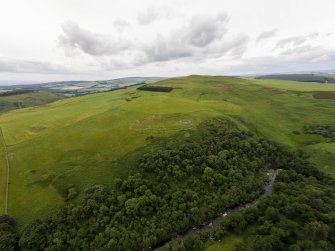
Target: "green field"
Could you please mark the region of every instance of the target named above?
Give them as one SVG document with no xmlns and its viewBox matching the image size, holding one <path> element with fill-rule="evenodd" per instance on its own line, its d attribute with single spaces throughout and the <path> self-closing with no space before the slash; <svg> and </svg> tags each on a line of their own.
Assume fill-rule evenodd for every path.
<svg viewBox="0 0 335 251">
<path fill-rule="evenodd" d="M 170 93 L 160 92 L 138 91 L 135 87 L 123 90 L 89 95 L 61 100 L 38 107 L 33 107 L 11 111 L 0 116 L 0 122 L 9 150 L 11 169 L 9 203 L 9 213 L 22 225 L 35 218 L 49 215 L 63 203 L 70 187 L 81 193 L 86 187 L 96 184 L 112 185 L 115 177 L 127 175 L 128 166 L 120 165 L 120 159 L 128 153 L 147 144 L 149 136 L 159 136 L 170 135 L 178 131 L 195 127 L 202 121 L 212 117 L 223 116 L 229 117 L 241 127 L 248 129 L 259 135 L 279 142 L 294 148 L 305 147 L 311 154 L 311 160 L 328 173 L 334 174 L 334 143 L 326 143 L 321 136 L 303 134 L 303 126 L 309 124 L 335 124 L 335 99 L 316 98 L 311 92 L 316 91 L 335 92 L 335 85 L 330 84 L 304 83 L 284 81 L 244 79 L 228 77 L 192 76 L 183 78 L 167 79 L 155 84 L 175 88 Z M 3 201 L 1 197 L 0 202 L 2 207 Z M 0 163 L 4 162 L 1 156 Z M 1 182 L 0 192 L 3 188 Z"/>
</svg>

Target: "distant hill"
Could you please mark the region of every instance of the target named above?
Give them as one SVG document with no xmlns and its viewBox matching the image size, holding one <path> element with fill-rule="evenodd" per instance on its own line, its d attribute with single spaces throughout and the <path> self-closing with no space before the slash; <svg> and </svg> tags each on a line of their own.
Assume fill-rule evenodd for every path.
<svg viewBox="0 0 335 251">
<path fill-rule="evenodd" d="M 46 104 L 63 98 L 63 97 L 54 93 L 39 91 L 15 90 L 14 90 L 15 91 L 1 92 L 0 93 L 0 114 L 3 113 L 7 112 L 11 110 L 18 109 Z"/>
<path fill-rule="evenodd" d="M 81 96 L 83 95 L 122 89 L 135 85 L 147 84 L 156 82 L 164 78 L 159 77 L 129 77 L 117 79 L 96 81 L 70 81 L 52 82 L 37 84 L 29 84 L 5 86 L 0 86 L 0 114 L 16 109 L 41 105 L 45 104 L 64 98 L 74 96 Z"/>
<path fill-rule="evenodd" d="M 82 95 L 113 90 L 123 88 L 134 85 L 139 84 L 146 84 L 156 82 L 165 78 L 161 77 L 129 77 L 123 78 L 109 80 L 87 81 L 68 81 L 52 82 L 37 84 L 14 85 L 8 86 L 0 86 L 0 93 L 2 92 L 16 90 L 26 90 L 45 91 L 54 93 L 58 94 L 62 94 L 66 96 L 78 96 Z"/>
<path fill-rule="evenodd" d="M 256 79 L 268 79 L 283 80 L 287 80 L 303 82 L 309 82 L 328 83 L 335 83 L 335 75 L 333 74 L 275 74 L 273 75 L 265 75 L 256 77 Z"/>
</svg>

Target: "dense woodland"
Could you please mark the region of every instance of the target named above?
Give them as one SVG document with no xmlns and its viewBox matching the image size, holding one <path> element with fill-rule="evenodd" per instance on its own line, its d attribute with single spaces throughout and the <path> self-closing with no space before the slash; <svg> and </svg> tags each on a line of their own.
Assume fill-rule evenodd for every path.
<svg viewBox="0 0 335 251">
<path fill-rule="evenodd" d="M 243 251 L 259 251 L 280 250 L 284 251 L 289 250 L 293 251 L 312 250 L 335 250 L 335 180 L 326 176 L 305 163 L 300 163 L 299 166 L 294 165 L 290 168 L 286 170 L 280 170 L 276 183 L 274 192 L 272 196 L 262 199 L 257 206 L 242 210 L 225 219 L 212 231 L 193 236 L 185 240 L 179 240 L 171 242 L 160 249 L 161 251 L 172 250 L 202 250 L 208 245 L 214 241 L 219 240 L 231 233 L 241 234 L 248 230 L 249 234 L 244 239 L 236 248 L 236 250 Z"/>
<path fill-rule="evenodd" d="M 1 215 L 0 218 L 0 250 L 12 250 L 17 248 L 17 244 L 19 237 L 17 232 L 16 223 L 14 219 L 7 215 Z"/>
<path fill-rule="evenodd" d="M 4 97 L 18 95 L 24 94 L 28 93 L 35 92 L 34 90 L 11 90 L 13 91 L 0 92 L 0 97 Z"/>
<path fill-rule="evenodd" d="M 251 237 L 241 244 L 238 250 L 300 250 L 307 250 L 314 248 L 331 247 L 334 243 L 335 202 L 334 181 L 320 173 L 305 161 L 306 156 L 301 152 L 290 152 L 273 142 L 255 137 L 252 133 L 238 130 L 235 125 L 224 119 L 215 119 L 202 124 L 197 131 L 180 141 L 180 135 L 167 139 L 161 146 L 154 147 L 138 160 L 135 170 L 127 179 L 116 179 L 114 189 L 103 186 L 95 186 L 86 190 L 82 201 L 78 204 L 67 203 L 57 214 L 49 219 L 33 221 L 20 234 L 19 243 L 14 223 L 1 229 L 2 233 L 1 244 L 5 249 L 38 250 L 137 250 L 156 246 L 192 226 L 204 224 L 207 220 L 228 208 L 251 201 L 260 196 L 267 181 L 266 172 L 269 168 L 283 169 L 277 179 L 274 195 L 262 200 L 258 205 L 227 217 L 214 232 L 192 237 L 185 241 L 173 241 L 166 245 L 162 250 L 202 250 L 212 238 L 220 239 L 231 231 L 244 231 L 248 225 L 254 225 Z"/>
<path fill-rule="evenodd" d="M 156 86 L 150 86 L 144 85 L 137 88 L 137 89 L 142 91 L 146 91 L 161 92 L 169 92 L 173 90 L 173 88 L 172 87 Z"/>
</svg>

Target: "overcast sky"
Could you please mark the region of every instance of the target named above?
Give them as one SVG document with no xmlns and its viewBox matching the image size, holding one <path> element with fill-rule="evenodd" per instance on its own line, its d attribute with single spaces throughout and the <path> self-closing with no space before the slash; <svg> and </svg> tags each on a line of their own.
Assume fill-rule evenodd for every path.
<svg viewBox="0 0 335 251">
<path fill-rule="evenodd" d="M 335 0 L 255 0 L 251 1 L 237 0 L 113 0 L 0 0 L 0 83 L 38 82 L 60 80 L 108 79 L 131 76 L 175 76 L 196 74 L 227 75 L 335 69 Z"/>
</svg>

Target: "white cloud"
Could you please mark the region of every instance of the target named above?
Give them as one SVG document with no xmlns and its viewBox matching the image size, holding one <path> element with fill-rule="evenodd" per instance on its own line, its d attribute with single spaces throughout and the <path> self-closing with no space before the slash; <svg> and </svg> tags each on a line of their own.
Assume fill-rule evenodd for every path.
<svg viewBox="0 0 335 251">
<path fill-rule="evenodd" d="M 32 60 L 24 59 L 19 59 L 0 57 L 0 73 L 2 72 L 19 73 L 34 73 L 55 74 L 55 73 L 70 74 L 75 73 L 75 71 L 61 65 L 48 62 Z"/>
<path fill-rule="evenodd" d="M 62 25 L 63 34 L 59 36 L 59 45 L 65 49 L 68 56 L 78 56 L 72 51 L 77 51 L 95 57 L 110 57 L 109 60 L 103 60 L 104 64 L 107 62 L 114 67 L 131 67 L 161 61 L 178 60 L 189 57 L 209 57 L 218 54 L 222 56 L 229 53 L 235 57 L 239 57 L 246 51 L 248 39 L 245 35 L 237 35 L 233 37 L 227 34 L 229 17 L 224 13 L 220 13 L 215 16 L 204 15 L 198 16 L 192 16 L 181 21 L 181 27 L 157 33 L 153 38 L 148 38 L 140 35 L 129 38 L 126 34 L 120 33 L 116 36 L 113 34 L 98 34 L 84 28 L 73 22 L 68 22 Z"/>
<path fill-rule="evenodd" d="M 95 56 L 107 55 L 111 55 L 118 54 L 119 51 L 126 50 L 131 44 L 127 41 L 118 37 L 105 35 L 92 32 L 82 28 L 77 24 L 73 22 L 67 22 L 67 23 L 62 24 L 63 35 L 62 33 L 59 37 L 59 45 L 69 50 L 78 49 L 85 53 Z"/>
<path fill-rule="evenodd" d="M 137 15 L 137 20 L 140 25 L 148 25 L 160 19 L 164 19 L 173 17 L 174 14 L 173 13 L 171 9 L 167 6 L 154 6 L 156 7 L 150 6 L 152 7 L 147 8 L 144 10 L 140 11 Z"/>
<path fill-rule="evenodd" d="M 213 41 L 221 39 L 223 35 L 227 32 L 227 28 L 228 16 L 223 13 L 216 16 L 217 17 L 203 16 L 193 16 L 189 25 L 185 31 L 186 35 L 186 41 L 195 46 L 199 47 L 203 47 L 208 45 L 212 43 Z"/>
<path fill-rule="evenodd" d="M 256 40 L 256 42 L 261 42 L 261 41 L 269 39 L 275 37 L 277 34 L 278 30 L 279 29 L 275 28 L 270 30 L 264 31 L 258 35 L 258 36 Z"/>
<path fill-rule="evenodd" d="M 115 19 L 113 25 L 114 23 L 114 26 L 118 32 L 122 32 L 130 26 L 130 24 L 126 21 L 122 19 Z"/>
<path fill-rule="evenodd" d="M 332 12 L 335 7 L 334 0 L 320 0 L 321 2 L 306 0 L 302 2 L 285 0 L 281 1 L 255 0 L 251 2 L 240 0 L 206 0 L 168 0 L 157 1 L 151 0 L 136 1 L 128 0 L 85 0 L 55 0 L 3 0 L 0 12 L 0 72 L 0 79 L 11 78 L 51 79 L 53 75 L 55 79 L 94 79 L 98 79 L 136 75 L 159 75 L 166 76 L 194 74 L 224 74 L 260 72 L 290 71 L 308 69 L 334 68 L 335 39 L 333 25 L 335 18 Z"/>
</svg>

